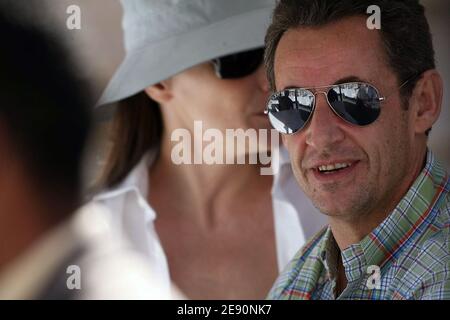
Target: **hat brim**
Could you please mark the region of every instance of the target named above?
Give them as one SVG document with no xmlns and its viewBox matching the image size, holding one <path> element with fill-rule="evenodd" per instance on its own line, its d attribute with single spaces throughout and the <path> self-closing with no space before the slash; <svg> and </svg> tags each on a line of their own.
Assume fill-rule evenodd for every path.
<svg viewBox="0 0 450 320">
<path fill-rule="evenodd" d="M 264 37 L 271 18 L 273 7 L 266 7 L 226 19 L 204 27 L 153 43 L 149 43 L 137 50 L 129 52 L 107 86 L 97 104 L 99 106 L 118 101 L 141 91 L 151 85 L 159 82 L 200 63 L 228 54 L 264 46 Z"/>
</svg>

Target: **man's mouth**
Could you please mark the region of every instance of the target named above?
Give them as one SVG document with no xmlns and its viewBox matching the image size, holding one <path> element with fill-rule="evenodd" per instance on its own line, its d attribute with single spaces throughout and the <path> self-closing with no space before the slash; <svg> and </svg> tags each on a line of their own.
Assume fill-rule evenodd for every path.
<svg viewBox="0 0 450 320">
<path fill-rule="evenodd" d="M 353 176 L 360 162 L 359 160 L 336 160 L 334 161 L 330 161 L 318 163 L 310 167 L 310 171 L 313 175 L 316 180 L 320 182 L 325 183 L 340 181 L 344 181 L 343 180 Z"/>
<path fill-rule="evenodd" d="M 321 165 L 315 168 L 319 173 L 324 174 L 328 174 L 342 170 L 351 166 L 352 166 L 352 163 L 350 162 L 337 162 L 339 163 L 334 163 Z"/>
</svg>

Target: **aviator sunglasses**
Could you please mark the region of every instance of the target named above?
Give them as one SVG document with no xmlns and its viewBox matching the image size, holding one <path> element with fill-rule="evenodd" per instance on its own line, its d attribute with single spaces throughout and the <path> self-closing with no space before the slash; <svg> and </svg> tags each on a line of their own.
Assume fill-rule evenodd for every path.
<svg viewBox="0 0 450 320">
<path fill-rule="evenodd" d="M 374 122 L 379 117 L 381 103 L 386 100 L 389 96 L 380 96 L 379 91 L 373 85 L 363 82 L 348 82 L 339 84 L 327 86 L 311 88 L 288 88 L 270 95 L 265 112 L 263 113 L 268 114 L 271 125 L 279 132 L 285 134 L 293 134 L 303 129 L 311 118 L 315 108 L 316 102 L 316 94 L 321 93 L 325 94 L 329 106 L 336 115 L 348 123 L 359 126 L 365 126 Z M 416 76 L 410 78 L 401 84 L 398 89 L 405 85 Z"/>
<path fill-rule="evenodd" d="M 214 59 L 212 61 L 216 73 L 219 78 L 224 79 L 235 79 L 244 77 L 249 75 L 256 71 L 263 61 L 264 51 L 263 47 L 256 49 L 246 51 L 228 55 Z"/>
</svg>

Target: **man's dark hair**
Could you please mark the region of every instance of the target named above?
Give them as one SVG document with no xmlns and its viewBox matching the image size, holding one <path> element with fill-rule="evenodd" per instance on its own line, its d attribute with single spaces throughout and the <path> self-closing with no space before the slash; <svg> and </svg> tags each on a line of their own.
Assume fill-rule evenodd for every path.
<svg viewBox="0 0 450 320">
<path fill-rule="evenodd" d="M 90 125 L 90 107 L 91 99 L 83 82 L 74 75 L 73 66 L 68 60 L 68 54 L 55 36 L 20 19 L 10 11 L 6 14 L 5 8 L 0 8 L 0 124 L 5 130 L 17 153 L 23 161 L 32 178 L 43 191 L 67 201 L 79 201 L 81 186 L 81 166 L 84 146 L 88 136 Z"/>
<path fill-rule="evenodd" d="M 366 9 L 372 5 L 377 5 L 381 11 L 381 29 L 379 30 L 386 55 L 388 65 L 392 68 L 397 77 L 398 84 L 427 70 L 435 68 L 434 53 L 429 26 L 424 13 L 424 7 L 416 0 L 313 0 L 280 0 L 275 9 L 272 23 L 268 29 L 265 40 L 266 45 L 265 62 L 267 70 L 268 79 L 272 90 L 275 90 L 274 59 L 277 46 L 285 31 L 296 28 L 307 27 L 319 27 L 344 18 L 355 16 L 369 16 Z M 403 87 L 401 92 L 405 106 L 419 77 L 415 77 Z"/>
</svg>

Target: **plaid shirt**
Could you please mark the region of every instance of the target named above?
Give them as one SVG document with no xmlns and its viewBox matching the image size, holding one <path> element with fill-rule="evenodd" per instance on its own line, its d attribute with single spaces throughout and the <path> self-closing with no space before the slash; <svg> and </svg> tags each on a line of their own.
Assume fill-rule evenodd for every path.
<svg viewBox="0 0 450 320">
<path fill-rule="evenodd" d="M 360 242 L 352 245 L 341 252 L 341 257 L 348 285 L 337 299 L 450 299 L 450 180 L 448 175 L 429 150 L 424 168 L 404 197 L 393 211 L 382 223 Z M 277 280 L 267 299 L 336 299 L 335 292 L 338 256 L 340 252 L 329 227 L 326 227 L 315 236 L 300 250 Z"/>
</svg>

